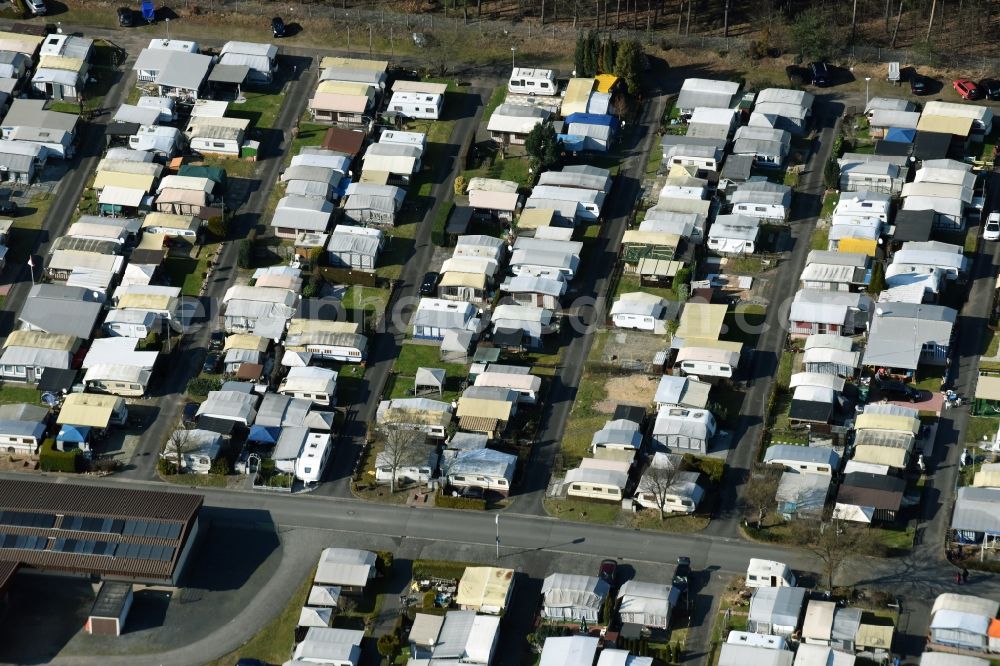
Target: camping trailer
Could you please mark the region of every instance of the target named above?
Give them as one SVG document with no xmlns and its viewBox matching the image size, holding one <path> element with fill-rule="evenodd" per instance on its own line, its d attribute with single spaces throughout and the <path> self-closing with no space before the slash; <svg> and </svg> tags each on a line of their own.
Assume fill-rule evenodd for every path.
<svg viewBox="0 0 1000 666">
<path fill-rule="evenodd" d="M 746 587 L 750 588 L 769 587 L 794 587 L 796 583 L 796 577 L 786 563 L 769 560 L 752 558 L 749 563 L 746 578 Z"/>
<path fill-rule="evenodd" d="M 516 94 L 539 95 L 553 96 L 558 94 L 558 88 L 553 70 L 532 68 L 514 68 L 508 83 L 508 91 Z"/>
</svg>

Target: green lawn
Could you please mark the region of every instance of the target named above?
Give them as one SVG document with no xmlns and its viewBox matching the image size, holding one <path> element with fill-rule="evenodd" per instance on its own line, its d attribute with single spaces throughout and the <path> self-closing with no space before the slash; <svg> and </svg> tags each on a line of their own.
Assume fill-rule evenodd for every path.
<svg viewBox="0 0 1000 666">
<path fill-rule="evenodd" d="M 19 217 L 14 218 L 9 248 L 8 262 L 22 263 L 27 261 L 28 255 L 35 250 L 39 241 L 39 237 L 49 210 L 54 200 L 52 194 L 37 194 L 27 206 L 20 206 Z"/>
<path fill-rule="evenodd" d="M 985 417 L 972 416 L 969 419 L 964 439 L 967 444 L 978 444 L 982 442 L 984 437 L 988 440 L 992 440 L 995 436 L 1000 425 L 1000 419 Z"/>
<path fill-rule="evenodd" d="M 16 384 L 3 384 L 0 388 L 0 404 L 28 403 L 38 405 L 40 400 L 40 394 L 37 389 L 27 386 L 23 386 Z"/>
<path fill-rule="evenodd" d="M 219 243 L 210 243 L 202 247 L 199 257 L 170 255 L 164 260 L 164 270 L 170 280 L 171 285 L 181 287 L 183 296 L 198 296 L 204 277 L 208 269 L 208 263 L 216 248 Z M 193 253 L 196 248 L 191 249 Z"/>
<path fill-rule="evenodd" d="M 766 317 L 766 312 L 764 306 L 751 304 L 738 305 L 727 313 L 724 320 L 725 332 L 721 337 L 726 340 L 735 341 L 751 346 L 755 345 L 760 334 Z"/>
<path fill-rule="evenodd" d="M 988 357 L 995 357 L 1000 351 L 1000 329 L 989 328 L 988 331 L 990 335 L 989 336 L 986 347 L 982 355 Z"/>
<path fill-rule="evenodd" d="M 165 481 L 178 485 L 193 487 L 202 487 L 225 488 L 227 484 L 228 477 L 220 474 L 171 474 L 162 476 Z"/>
<path fill-rule="evenodd" d="M 655 176 L 662 163 L 663 156 L 663 152 L 660 147 L 661 145 L 660 141 L 661 137 L 658 133 L 654 138 L 651 149 L 649 153 L 645 174 L 648 177 Z"/>
<path fill-rule="evenodd" d="M 293 647 L 295 629 L 299 619 L 301 608 L 305 605 L 312 584 L 313 572 L 309 573 L 300 585 L 283 611 L 268 624 L 263 627 L 253 638 L 239 649 L 208 664 L 205 666 L 234 666 L 240 658 L 256 658 L 268 663 L 282 663 L 289 658 Z"/>
<path fill-rule="evenodd" d="M 293 140 L 291 146 L 287 153 L 287 159 L 290 160 L 292 156 L 298 155 L 302 147 L 313 146 L 320 146 L 323 142 L 327 130 L 331 126 L 305 122 L 299 124 L 298 134 Z"/>
<path fill-rule="evenodd" d="M 545 498 L 544 503 L 545 510 L 552 516 L 564 520 L 583 522 L 606 525 L 613 525 L 618 519 L 621 512 L 618 502 L 607 502 L 589 501 L 574 499 L 557 499 Z"/>
<path fill-rule="evenodd" d="M 829 242 L 829 227 L 816 227 L 810 241 L 810 249 L 827 251 Z"/>
<path fill-rule="evenodd" d="M 484 106 L 484 110 L 482 118 L 485 122 L 490 118 L 496 108 L 504 102 L 507 94 L 507 90 L 505 85 L 501 84 L 495 88 Z"/>
<path fill-rule="evenodd" d="M 374 287 L 368 287 L 357 285 L 351 285 L 345 292 L 342 299 L 342 303 L 351 321 L 361 321 L 357 318 L 359 312 L 370 313 L 384 313 L 387 305 L 389 294 L 388 290 Z"/>
<path fill-rule="evenodd" d="M 489 158 L 485 158 L 483 165 L 476 169 L 463 172 L 463 176 L 467 181 L 474 177 L 483 177 L 517 182 L 522 187 L 530 187 L 534 175 L 529 173 L 530 159 L 526 156 L 510 156 L 503 158 L 498 154 L 492 157 L 492 164 Z"/>
<path fill-rule="evenodd" d="M 242 96 L 247 101 L 240 103 L 231 102 L 227 111 L 228 116 L 247 119 L 251 121 L 251 127 L 258 128 L 274 128 L 285 96 L 279 91 L 266 92 L 262 91 L 243 91 Z"/>
<path fill-rule="evenodd" d="M 790 385 L 790 380 L 794 370 L 795 362 L 795 353 L 788 351 L 784 351 L 781 356 L 777 373 L 776 374 L 776 382 L 779 387 L 788 389 Z"/>
<path fill-rule="evenodd" d="M 230 158 L 212 156 L 202 158 L 203 165 L 217 167 L 225 170 L 227 178 L 242 178 L 249 179 L 255 176 L 259 162 L 247 159 L 242 159 L 234 157 Z"/>
<path fill-rule="evenodd" d="M 402 345 L 400 353 L 395 362 L 394 369 L 398 374 L 408 377 L 414 377 L 418 367 L 444 368 L 451 374 L 467 376 L 468 368 L 464 364 L 442 363 L 440 356 L 440 348 L 435 345 L 406 344 Z"/>
<path fill-rule="evenodd" d="M 673 289 L 669 288 L 643 286 L 638 275 L 623 273 L 618 281 L 614 296 L 615 299 L 622 294 L 639 291 L 651 294 L 669 300 L 677 300 L 677 296 Z"/>
<path fill-rule="evenodd" d="M 394 228 L 389 235 L 388 241 L 378 261 L 379 265 L 376 269 L 376 274 L 383 279 L 396 280 L 401 275 L 402 269 L 412 252 L 415 244 L 414 238 L 416 230 L 416 223 L 413 223 Z M 407 229 L 412 230 L 412 235 L 407 233 Z"/>
<path fill-rule="evenodd" d="M 834 210 L 839 202 L 840 193 L 835 191 L 830 191 L 825 194 L 820 215 L 821 218 L 830 218 L 832 215 Z M 826 249 L 825 244 L 822 249 Z"/>
<path fill-rule="evenodd" d="M 582 374 L 570 415 L 567 421 L 561 443 L 561 451 L 564 469 L 575 468 L 581 459 L 588 454 L 592 438 L 595 432 L 601 429 L 610 416 L 596 411 L 593 407 L 606 397 L 605 388 L 609 376 L 592 362 L 600 359 L 609 331 L 599 331 L 595 337 L 587 363 Z"/>
</svg>

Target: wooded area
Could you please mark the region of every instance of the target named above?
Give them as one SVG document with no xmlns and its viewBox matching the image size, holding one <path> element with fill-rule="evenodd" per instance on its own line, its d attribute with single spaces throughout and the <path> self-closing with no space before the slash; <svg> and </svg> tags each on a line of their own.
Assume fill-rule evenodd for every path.
<svg viewBox="0 0 1000 666">
<path fill-rule="evenodd" d="M 629 30 L 643 33 L 669 47 L 672 35 L 691 37 L 736 38 L 750 44 L 752 55 L 794 50 L 805 41 L 817 41 L 827 57 L 850 50 L 851 45 L 887 48 L 909 48 L 919 52 L 928 61 L 957 54 L 991 56 L 989 28 L 993 20 L 993 0 L 854 0 L 836 3 L 800 0 L 455 0 L 390 2 L 386 0 L 315 0 L 310 6 L 394 11 L 415 14 L 439 14 L 471 20 L 509 21 L 513 24 L 529 23 L 536 26 L 555 26 L 591 30 Z M 969 33 L 969 25 L 976 25 L 979 39 Z"/>
</svg>

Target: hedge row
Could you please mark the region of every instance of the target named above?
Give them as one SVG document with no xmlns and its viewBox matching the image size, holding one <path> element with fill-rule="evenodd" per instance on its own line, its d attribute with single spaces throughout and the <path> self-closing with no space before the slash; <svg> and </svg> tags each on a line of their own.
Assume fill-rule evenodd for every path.
<svg viewBox="0 0 1000 666">
<path fill-rule="evenodd" d="M 435 499 L 435 506 L 442 508 L 448 508 L 474 510 L 486 510 L 486 503 L 485 499 L 481 499 L 449 496 L 449 495 L 439 494 Z"/>
<path fill-rule="evenodd" d="M 62 472 L 75 473 L 81 471 L 84 465 L 82 450 L 74 449 L 70 451 L 60 451 L 55 448 L 55 440 L 51 437 L 43 442 L 39 455 L 39 465 L 42 471 L 51 472 Z"/>
</svg>

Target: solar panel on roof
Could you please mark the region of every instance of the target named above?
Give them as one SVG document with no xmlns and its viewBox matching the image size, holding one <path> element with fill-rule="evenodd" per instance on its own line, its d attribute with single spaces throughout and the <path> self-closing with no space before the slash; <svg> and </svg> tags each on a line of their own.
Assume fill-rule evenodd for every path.
<svg viewBox="0 0 1000 666">
<path fill-rule="evenodd" d="M 56 518 L 54 515 L 41 513 L 16 511 L 0 511 L 0 524 L 27 527 L 50 528 L 54 526 Z"/>
</svg>

